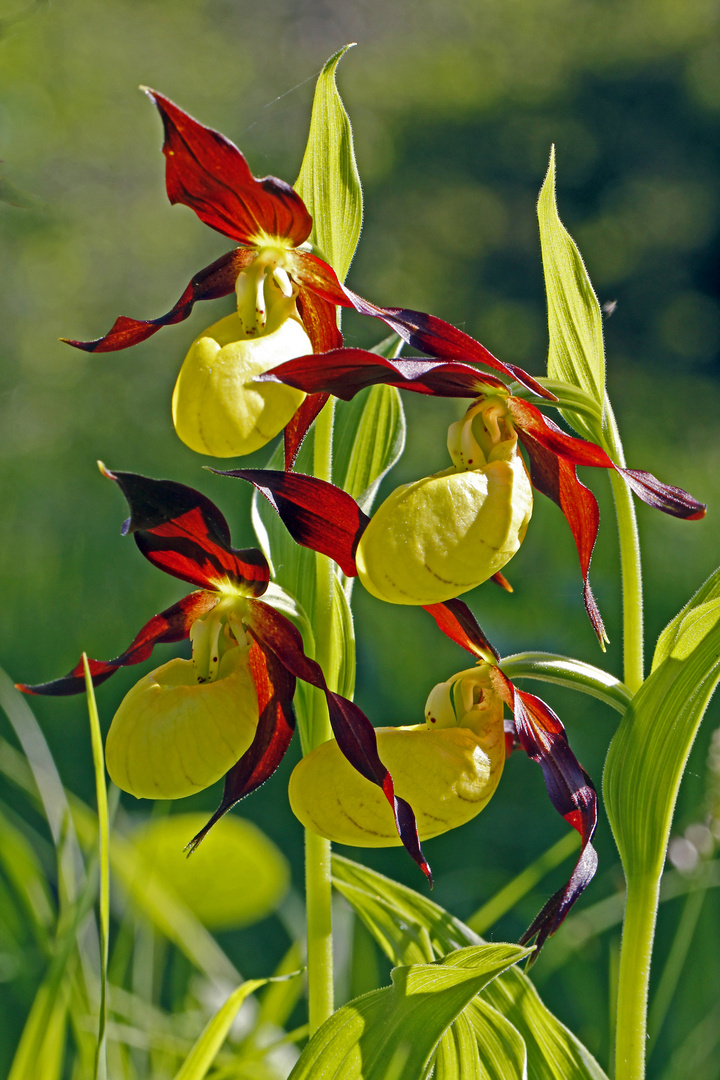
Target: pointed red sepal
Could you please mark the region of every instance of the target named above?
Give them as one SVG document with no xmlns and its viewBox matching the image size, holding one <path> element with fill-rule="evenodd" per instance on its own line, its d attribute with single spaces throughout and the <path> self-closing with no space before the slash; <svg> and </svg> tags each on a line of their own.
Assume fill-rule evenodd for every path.
<svg viewBox="0 0 720 1080">
<path fill-rule="evenodd" d="M 395 308 L 382 308 L 367 301 L 340 284 L 332 268 L 312 254 L 296 251 L 293 255 L 292 277 L 299 283 L 332 304 L 355 308 L 359 313 L 381 319 L 401 336 L 409 345 L 433 356 L 448 360 L 468 361 L 484 365 L 517 381 L 535 394 L 548 400 L 556 400 L 554 395 L 543 387 L 520 367 L 500 361 L 476 340 L 439 318 L 409 309 Z"/>
<path fill-rule="evenodd" d="M 531 431 L 521 428 L 516 420 L 519 436 L 529 455 L 531 480 L 535 488 L 551 499 L 558 505 L 570 526 L 577 548 L 583 581 L 585 607 L 601 646 L 608 640 L 602 619 L 589 582 L 589 568 L 599 526 L 599 508 L 593 493 L 578 480 L 574 464 L 566 458 L 549 449 L 535 437 L 536 428 Z"/>
<path fill-rule="evenodd" d="M 329 351 L 321 355 L 306 355 L 286 362 L 258 377 L 258 381 L 279 381 L 309 393 L 326 392 L 347 401 L 361 390 L 378 383 L 433 396 L 457 398 L 475 398 L 493 388 L 504 388 L 504 384 L 495 377 L 479 373 L 477 369 L 465 364 L 417 359 L 388 359 L 369 351 L 352 348 L 344 348 Z"/>
<path fill-rule="evenodd" d="M 269 579 L 269 568 L 264 555 L 257 549 L 234 549 L 231 545 L 230 531 L 224 516 L 210 500 L 190 487 L 168 480 L 156 480 L 132 473 L 111 472 L 103 468 L 104 475 L 118 483 L 129 504 L 131 515 L 123 525 L 123 534 L 132 533 L 139 549 L 150 562 L 167 573 L 201 587 L 213 589 L 226 578 L 240 586 L 247 595 L 258 596 L 265 592 Z"/>
<path fill-rule="evenodd" d="M 398 834 L 408 852 L 432 884 L 431 872 L 420 846 L 414 814 L 408 803 L 395 795 L 392 777 L 379 758 L 375 731 L 367 717 L 353 702 L 329 690 L 320 666 L 305 655 L 301 636 L 297 630 L 286 618 L 262 601 L 253 601 L 246 621 L 250 633 L 265 649 L 273 652 L 288 671 L 324 692 L 326 699 L 333 733 L 341 751 L 353 767 L 367 779 L 381 788 L 393 811 Z"/>
<path fill-rule="evenodd" d="M 286 471 L 290 471 L 293 467 L 303 441 L 311 425 L 317 417 L 329 398 L 328 394 L 320 393 L 308 395 L 285 427 L 283 435 L 284 441 L 284 463 Z"/>
<path fill-rule="evenodd" d="M 259 722 L 253 742 L 247 751 L 226 775 L 222 800 L 218 808 L 204 827 L 190 842 L 186 850 L 193 852 L 215 823 L 240 800 L 257 789 L 274 773 L 282 760 L 294 733 L 295 719 L 292 704 L 295 690 L 296 680 L 274 653 L 254 640 L 249 652 L 250 671 L 258 694 Z"/>
<path fill-rule="evenodd" d="M 506 592 L 513 593 L 514 591 L 513 587 L 507 578 L 502 573 L 498 571 L 491 578 L 492 581 Z"/>
<path fill-rule="evenodd" d="M 548 794 L 554 807 L 579 834 L 582 842 L 580 855 L 568 882 L 552 896 L 521 938 L 522 945 L 536 937 L 535 960 L 546 938 L 555 933 L 573 905 L 594 876 L 598 864 L 597 854 L 591 843 L 597 823 L 597 795 L 591 780 L 579 764 L 568 743 L 565 730 L 559 718 L 542 700 L 527 692 L 517 690 L 499 668 L 493 668 L 490 675 L 496 690 L 513 712 L 515 731 L 523 749 L 531 759 L 541 766 Z"/>
<path fill-rule="evenodd" d="M 180 203 L 192 209 L 203 222 L 231 239 L 244 244 L 254 245 L 262 234 L 287 241 L 293 248 L 307 240 L 312 228 L 312 220 L 302 200 L 289 184 L 272 176 L 257 179 L 253 176 L 243 155 L 231 141 L 218 132 L 201 124 L 163 95 L 145 88 L 148 95 L 159 110 L 164 128 L 163 152 L 166 158 L 166 183 L 168 198 L 172 204 Z"/>
<path fill-rule="evenodd" d="M 108 352 L 124 349 L 148 339 L 164 326 L 187 320 L 196 301 L 216 299 L 233 293 L 239 273 L 256 259 L 257 253 L 252 249 L 237 249 L 224 255 L 194 276 L 178 301 L 165 315 L 153 320 L 137 320 L 123 316 L 117 319 L 108 333 L 98 339 L 86 342 L 64 338 L 60 340 L 70 345 L 88 352 Z"/>
<path fill-rule="evenodd" d="M 499 659 L 499 654 L 486 637 L 468 606 L 462 601 L 456 598 L 445 602 L 423 607 L 434 619 L 439 628 L 444 634 L 461 647 L 474 655 L 492 664 Z"/>
<path fill-rule="evenodd" d="M 351 496 L 328 482 L 303 474 L 270 470 L 213 470 L 221 475 L 239 478 L 249 481 L 267 498 L 296 542 L 335 560 L 347 576 L 356 576 L 355 553 L 361 536 L 370 521 Z"/>
<path fill-rule="evenodd" d="M 100 685 L 121 667 L 137 664 L 148 658 L 157 644 L 174 642 L 186 639 L 194 622 L 209 612 L 218 602 L 218 596 L 212 592 L 198 591 L 191 594 L 151 619 L 140 631 L 131 644 L 122 654 L 110 661 L 87 660 L 94 685 Z M 63 696 L 85 692 L 84 666 L 81 659 L 68 675 L 53 681 L 35 685 L 17 684 L 17 688 L 25 693 L 34 695 Z"/>
</svg>

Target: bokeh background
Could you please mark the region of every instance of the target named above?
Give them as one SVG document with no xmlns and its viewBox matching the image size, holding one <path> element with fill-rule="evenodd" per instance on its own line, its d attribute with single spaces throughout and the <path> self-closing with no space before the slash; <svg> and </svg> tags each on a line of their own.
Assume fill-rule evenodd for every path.
<svg viewBox="0 0 720 1080">
<path fill-rule="evenodd" d="M 200 486 L 226 512 L 237 544 L 252 543 L 248 493 L 240 484 L 199 471 L 203 462 L 177 440 L 170 422 L 170 393 L 189 341 L 231 308 L 230 299 L 198 306 L 191 319 L 124 353 L 92 357 L 59 343 L 57 337 L 96 338 L 122 313 L 146 319 L 168 310 L 194 272 L 227 250 L 227 241 L 166 200 L 159 119 L 137 84 L 150 84 L 240 144 L 254 172 L 295 180 L 302 156 L 315 77 L 326 58 L 349 40 L 359 42 L 340 65 L 339 82 L 353 125 L 366 205 L 363 235 L 348 283 L 377 303 L 431 310 L 480 338 L 495 354 L 542 374 L 546 355 L 546 321 L 535 204 L 552 143 L 557 144 L 559 213 L 581 248 L 602 304 L 617 304 L 606 324 L 609 387 L 631 464 L 687 488 L 711 506 L 704 522 L 685 524 L 638 507 L 644 556 L 648 655 L 660 630 L 718 563 L 720 312 L 718 267 L 720 70 L 717 0 L 268 0 L 124 0 L 2 1 L 0 9 L 0 272 L 0 662 L 15 680 L 42 681 L 66 672 L 84 648 L 97 658 L 117 655 L 148 617 L 181 596 L 180 584 L 154 571 L 119 533 L 125 505 L 94 462 Z M 613 640 L 603 659 L 584 615 L 574 545 L 556 507 L 539 500 L 527 541 L 509 568 L 513 597 L 488 584 L 466 598 L 503 655 L 530 648 L 566 652 L 621 673 L 617 542 L 607 479 L 587 475 L 604 512 L 591 578 Z M 538 768 L 517 756 L 490 806 L 474 823 L 426 845 L 437 876 L 435 898 L 464 918 L 566 830 L 547 801 Z M 358 700 L 376 723 L 417 723 L 430 686 L 468 664 L 463 653 L 439 638 L 424 612 L 385 608 L 357 589 Z M 708 891 L 687 962 L 650 1065 L 656 1077 L 681 1059 L 698 1080 L 718 1077 L 720 970 L 717 890 Z M 611 977 L 619 945 L 616 925 L 566 956 L 567 946 L 550 941 L 534 975 L 545 999 L 607 1065 L 611 1036 Z M 84 701 L 36 700 L 36 711 L 68 787 L 91 799 L 92 771 Z M 408 400 L 408 450 L 386 488 L 446 466 L 445 429 L 460 411 L 453 403 Z M 565 720 L 575 750 L 598 784 L 616 715 L 586 698 L 548 688 L 544 694 Z M 240 808 L 287 852 L 298 891 L 302 886 L 302 836 L 286 804 L 288 765 Z M 675 832 L 705 820 L 710 808 L 708 746 L 719 716 L 715 705 L 697 742 L 680 797 Z M 287 947 L 286 931 L 275 918 L 223 942 L 245 975 L 266 975 Z M 3 967 L 0 1072 L 9 1058 L 39 978 L 37 966 Z M 605 817 L 599 827 L 600 872 L 581 904 L 588 908 L 622 888 L 616 853 Z M 567 868 L 540 884 L 492 933 L 496 939 L 517 937 Z M 391 852 L 347 852 L 422 889 L 410 860 Z M 661 908 L 656 969 L 660 973 L 682 913 L 682 900 Z M 120 673 L 98 694 L 104 725 L 137 674 Z M 383 336 L 382 326 L 346 316 L 346 342 L 369 346 Z M 219 798 L 215 790 L 191 801 L 193 810 L 212 809 Z M 128 800 L 128 812 L 147 816 L 152 807 Z"/>
</svg>

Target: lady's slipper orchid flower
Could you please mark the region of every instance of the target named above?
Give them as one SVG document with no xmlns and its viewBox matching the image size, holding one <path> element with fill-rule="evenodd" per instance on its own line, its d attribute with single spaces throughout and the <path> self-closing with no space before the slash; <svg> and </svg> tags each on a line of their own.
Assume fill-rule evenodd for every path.
<svg viewBox="0 0 720 1080">
<path fill-rule="evenodd" d="M 359 707 L 329 689 L 319 665 L 305 655 L 300 634 L 289 620 L 260 598 L 269 588 L 269 567 L 263 554 L 257 549 L 234 550 L 225 518 L 210 500 L 183 484 L 103 469 L 104 475 L 118 483 L 129 504 L 130 514 L 122 533 L 132 533 L 142 554 L 155 566 L 199 588 L 149 621 L 126 650 L 112 661 L 88 661 L 94 685 L 102 683 L 121 667 L 147 660 L 157 643 L 192 639 L 192 660 L 173 659 L 147 675 L 128 692 L 115 715 L 107 738 L 106 757 L 109 774 L 118 786 L 141 798 L 179 798 L 204 788 L 226 775 L 221 806 L 192 844 L 197 844 L 216 820 L 274 773 L 290 742 L 295 723 L 292 705 L 297 677 L 324 691 L 335 738 L 351 765 L 380 788 L 390 807 L 401 842 L 430 879 L 430 872 L 419 845 L 415 818 L 408 803 L 395 795 L 392 777 L 379 757 L 374 729 Z M 64 695 L 85 692 L 83 661 L 63 678 L 34 686 L 19 684 L 18 688 L 29 694 Z"/>
<path fill-rule="evenodd" d="M 530 511 L 529 497 L 523 485 L 514 438 L 518 438 L 528 453 L 532 485 L 559 505 L 572 530 L 580 560 L 586 608 L 601 644 L 607 637 L 587 576 L 600 521 L 596 497 L 577 479 L 577 465 L 616 470 L 641 500 L 673 516 L 696 521 L 704 516 L 706 507 L 681 489 L 664 484 L 647 472 L 617 467 L 604 450 L 595 444 L 565 433 L 533 404 L 512 395 L 500 381 L 464 363 L 413 359 L 390 360 L 360 349 L 342 349 L 290 360 L 261 378 L 265 381 L 277 380 L 309 393 L 326 392 L 347 400 L 364 387 L 382 383 L 433 396 L 475 399 L 464 418 L 450 429 L 448 444 L 455 468 L 393 492 L 369 522 L 362 523 L 353 542 L 358 574 L 372 593 L 395 603 L 427 604 L 451 598 L 492 576 L 509 558 L 522 540 Z M 497 453 L 514 465 L 512 484 L 508 478 L 500 494 L 480 486 L 471 491 L 475 476 L 486 477 L 493 470 L 486 465 Z M 479 524 L 492 550 L 471 552 L 477 536 L 472 517 L 473 498 Z M 259 483 L 284 496 L 282 473 Z M 463 493 L 456 502 L 455 490 Z"/>
<path fill-rule="evenodd" d="M 464 602 L 458 600 L 426 607 L 444 633 L 475 656 L 479 666 L 460 672 L 431 691 L 425 709 L 425 724 L 412 726 L 376 728 L 379 750 L 392 773 L 397 791 L 413 804 L 422 841 L 470 821 L 488 804 L 500 780 L 506 755 L 518 746 L 542 767 L 548 793 L 555 808 L 582 837 L 582 850 L 569 881 L 549 900 L 520 940 L 524 944 L 537 936 L 537 950 L 555 932 L 596 871 L 598 858 L 591 842 L 597 822 L 597 797 L 592 782 L 572 754 L 562 722 L 540 698 L 515 688 L 498 666 L 498 657 Z M 300 761 L 290 778 L 289 795 L 294 813 L 306 827 L 334 841 L 354 846 L 378 847 L 398 844 L 391 815 L 371 785 L 349 767 L 335 741 L 330 739 Z M 514 719 L 503 721 L 503 706 L 507 706 Z"/>
<path fill-rule="evenodd" d="M 173 397 L 173 419 L 180 438 L 196 451 L 220 457 L 250 453 L 285 428 L 286 462 L 291 465 L 307 428 L 328 398 L 320 392 L 305 400 L 303 394 L 288 388 L 252 383 L 254 376 L 288 359 L 311 352 L 322 353 L 342 345 L 336 317 L 336 306 L 350 307 L 384 321 L 414 347 L 444 357 L 461 355 L 516 379 L 540 395 L 553 398 L 519 367 L 501 362 L 475 340 L 436 317 L 406 309 L 377 307 L 343 287 L 329 265 L 306 249 L 313 222 L 299 195 L 285 182 L 275 177 L 255 178 L 238 148 L 220 133 L 202 125 L 160 93 L 146 89 L 163 119 L 167 193 L 171 203 L 188 205 L 203 222 L 240 245 L 195 275 L 175 305 L 164 316 L 146 321 L 120 316 L 105 336 L 88 342 L 66 339 L 70 345 L 92 352 L 116 351 L 144 341 L 164 326 L 186 320 L 196 302 L 237 293 L 237 311 L 209 328 L 194 341 L 181 370 Z"/>
</svg>

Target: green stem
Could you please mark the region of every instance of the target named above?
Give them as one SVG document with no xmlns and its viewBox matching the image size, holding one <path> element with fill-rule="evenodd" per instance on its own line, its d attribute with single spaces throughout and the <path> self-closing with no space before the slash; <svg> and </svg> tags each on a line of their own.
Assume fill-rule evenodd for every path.
<svg viewBox="0 0 720 1080">
<path fill-rule="evenodd" d="M 656 876 L 640 877 L 628 883 L 618 979 L 615 1080 L 643 1080 L 645 1072 L 648 991 L 653 939 L 659 899 L 659 880 Z"/>
<path fill-rule="evenodd" d="M 331 844 L 327 840 L 306 829 L 305 844 L 309 1029 L 311 1036 L 333 1012 L 333 956 L 331 902 Z M 316 646 L 316 657 L 330 685 L 334 689 L 334 673 L 337 669 L 337 658 L 333 656 L 330 628 L 332 611 L 333 569 L 331 561 L 323 555 L 316 554 L 316 585 L 313 623 Z M 332 478 L 332 445 L 334 410 L 334 399 L 330 398 L 315 422 L 314 439 L 314 476 L 329 482 Z M 331 738 L 332 734 L 325 699 L 318 693 L 313 694 L 313 707 L 309 725 L 310 750 Z"/>
<path fill-rule="evenodd" d="M 622 715 L 633 697 L 626 686 L 613 675 L 592 665 L 571 658 L 544 652 L 524 652 L 503 658 L 500 662 L 501 670 L 511 679 L 528 678 L 557 684 L 586 694 L 604 702 Z"/>
<path fill-rule="evenodd" d="M 643 607 L 642 574 L 640 548 L 635 509 L 630 490 L 622 477 L 614 471 L 610 474 L 619 532 L 622 584 L 623 616 L 624 682 L 633 695 L 639 690 L 644 678 Z M 615 418 L 607 398 L 604 431 L 607 452 L 620 468 L 625 467 L 625 458 Z"/>
</svg>

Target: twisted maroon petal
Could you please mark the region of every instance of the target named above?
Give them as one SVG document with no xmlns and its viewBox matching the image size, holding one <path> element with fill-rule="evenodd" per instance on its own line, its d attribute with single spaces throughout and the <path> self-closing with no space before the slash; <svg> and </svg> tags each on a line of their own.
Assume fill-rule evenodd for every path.
<svg viewBox="0 0 720 1080">
<path fill-rule="evenodd" d="M 148 95 L 159 110 L 164 128 L 163 152 L 166 158 L 166 183 L 168 198 L 172 204 L 180 203 L 192 209 L 204 223 L 239 243 L 256 245 L 262 234 L 287 241 L 293 248 L 303 243 L 311 233 L 312 220 L 301 198 L 288 183 L 271 176 L 259 179 L 253 177 L 243 155 L 233 143 L 220 133 L 201 124 L 161 94 L 147 88 Z"/>
<path fill-rule="evenodd" d="M 335 560 L 347 576 L 356 576 L 355 554 L 360 537 L 370 521 L 351 496 L 328 482 L 303 474 L 270 470 L 240 470 L 225 471 L 212 470 L 222 475 L 244 479 L 253 484 L 268 500 L 277 512 L 293 538 L 298 543 Z"/>
<path fill-rule="evenodd" d="M 117 482 L 130 505 L 131 517 L 123 524 L 123 534 L 132 533 L 139 549 L 150 562 L 169 574 L 204 588 L 216 588 L 219 582 L 228 578 L 242 587 L 244 592 L 258 596 L 265 591 L 269 578 L 269 568 L 264 555 L 257 549 L 235 549 L 231 546 L 229 529 L 225 518 L 212 502 L 194 489 L 169 480 L 156 480 L 132 473 L 105 471 L 105 475 Z"/>
<path fill-rule="evenodd" d="M 473 338 L 437 317 L 409 309 L 378 307 L 341 285 L 330 266 L 311 254 L 297 251 L 293 255 L 292 276 L 296 281 L 333 304 L 346 307 L 352 307 L 360 313 L 381 319 L 394 330 L 411 346 L 441 359 L 467 361 L 481 364 L 516 380 L 535 394 L 549 400 L 556 400 L 554 396 L 521 368 L 501 361 Z"/>
<path fill-rule="evenodd" d="M 294 464 L 306 434 L 312 424 L 328 400 L 329 395 L 324 393 L 308 394 L 291 419 L 285 427 L 283 435 L 284 441 L 284 463 L 286 471 L 290 471 Z"/>
<path fill-rule="evenodd" d="M 219 597 L 215 593 L 204 591 L 194 592 L 166 610 L 156 615 L 142 628 L 129 647 L 115 659 L 109 661 L 87 660 L 94 685 L 100 685 L 121 667 L 137 664 L 150 656 L 156 644 L 174 642 L 187 638 L 194 621 L 207 613 L 218 603 Z M 36 695 L 62 696 L 85 692 L 84 668 L 82 658 L 68 675 L 53 681 L 37 685 L 17 684 L 17 688 L 26 693 Z"/>
<path fill-rule="evenodd" d="M 274 653 L 255 640 L 249 652 L 250 669 L 258 695 L 259 719 L 253 743 L 226 775 L 222 800 L 218 808 L 204 827 L 187 846 L 193 852 L 215 823 L 241 799 L 253 792 L 273 774 L 282 760 L 294 733 L 295 718 L 292 706 L 296 680 Z"/>
<path fill-rule="evenodd" d="M 258 381 L 278 381 L 309 393 L 326 392 L 347 401 L 361 390 L 380 383 L 433 396 L 457 398 L 475 398 L 492 388 L 504 388 L 504 384 L 493 376 L 480 374 L 476 369 L 466 364 L 418 359 L 387 359 L 373 352 L 352 348 L 341 348 L 318 355 L 305 355 L 286 362 L 258 377 Z"/>
<path fill-rule="evenodd" d="M 573 905 L 594 876 L 598 864 L 597 854 L 591 842 L 597 823 L 597 796 L 592 781 L 579 764 L 569 746 L 565 730 L 557 715 L 542 700 L 531 694 L 517 690 L 499 668 L 493 668 L 490 674 L 496 690 L 514 714 L 514 730 L 523 750 L 541 767 L 550 799 L 554 807 L 579 834 L 582 842 L 580 855 L 568 882 L 549 899 L 520 940 L 523 945 L 536 937 L 535 960 L 545 940 L 557 930 Z"/>
<path fill-rule="evenodd" d="M 290 673 L 323 691 L 327 701 L 332 730 L 340 749 L 352 766 L 367 779 L 381 788 L 393 811 L 398 834 L 406 849 L 432 883 L 431 872 L 420 846 L 414 814 L 408 803 L 395 795 L 392 777 L 379 758 L 375 731 L 365 714 L 351 701 L 329 690 L 320 666 L 305 655 L 300 634 L 288 620 L 262 601 L 253 601 L 247 621 L 248 630 L 265 649 L 273 652 Z"/>
<path fill-rule="evenodd" d="M 444 602 L 423 607 L 434 619 L 440 630 L 454 642 L 471 653 L 491 663 L 499 658 L 499 654 L 486 637 L 468 606 L 462 601 L 457 598 Z"/>
<path fill-rule="evenodd" d="M 180 298 L 168 313 L 156 319 L 144 321 L 121 316 L 117 319 L 108 333 L 99 339 L 87 342 L 62 338 L 63 342 L 88 352 L 105 352 L 121 350 L 144 341 L 166 325 L 178 323 L 188 318 L 196 301 L 215 299 L 231 294 L 241 271 L 255 260 L 257 254 L 254 249 L 243 248 L 234 250 L 224 255 L 194 276 Z"/>
</svg>

